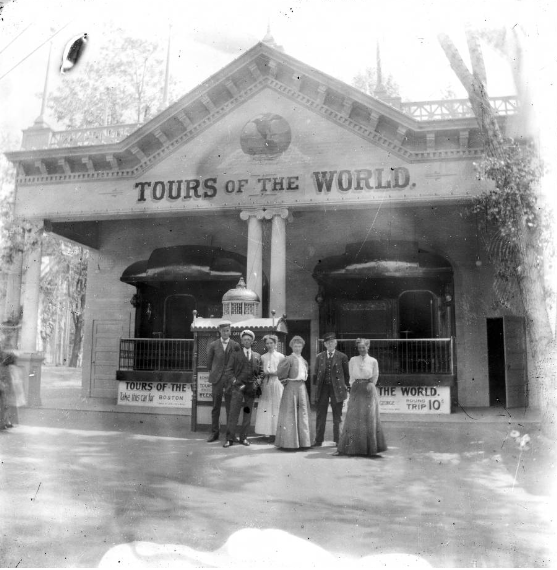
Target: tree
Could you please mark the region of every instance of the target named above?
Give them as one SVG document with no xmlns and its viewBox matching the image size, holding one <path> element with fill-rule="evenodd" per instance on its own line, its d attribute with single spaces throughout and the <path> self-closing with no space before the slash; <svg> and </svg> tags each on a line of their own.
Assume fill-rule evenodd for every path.
<svg viewBox="0 0 557 570">
<path fill-rule="evenodd" d="M 378 76 L 376 67 L 366 67 L 365 70 L 360 72 L 353 78 L 352 85 L 367 94 L 374 96 L 378 86 Z M 381 83 L 387 97 L 400 97 L 400 90 L 398 85 L 392 76 L 388 75 L 385 80 L 383 77 Z"/>
<path fill-rule="evenodd" d="M 163 48 L 155 43 L 141 39 L 124 36 L 120 29 L 106 32 L 109 40 L 100 47 L 99 56 L 94 59 L 85 57 L 82 66 L 78 66 L 70 75 L 65 76 L 59 88 L 49 96 L 48 106 L 56 121 L 69 129 L 87 127 L 95 127 L 107 124 L 140 123 L 145 122 L 160 107 L 164 82 L 165 65 Z"/>
<path fill-rule="evenodd" d="M 485 159 L 478 167 L 479 173 L 494 182 L 493 188 L 481 194 L 472 208 L 474 212 L 483 212 L 487 221 L 493 227 L 493 235 L 506 244 L 503 256 L 500 248 L 495 250 L 494 261 L 497 278 L 513 280 L 516 284 L 525 314 L 533 367 L 530 378 L 539 384 L 543 430 L 550 434 L 556 433 L 555 414 L 557 408 L 555 397 L 555 339 L 552 332 L 546 303 L 547 293 L 544 271 L 544 251 L 552 243 L 551 234 L 550 215 L 540 193 L 540 181 L 545 170 L 533 140 L 525 144 L 503 139 L 493 110 L 488 100 L 486 74 L 478 34 L 468 28 L 466 34 L 472 65 L 471 73 L 450 38 L 444 34 L 440 34 L 438 39 L 454 71 L 466 90 L 482 136 L 486 155 Z M 528 101 L 522 100 L 522 105 L 528 108 Z M 512 56 L 520 57 L 519 49 Z"/>
</svg>

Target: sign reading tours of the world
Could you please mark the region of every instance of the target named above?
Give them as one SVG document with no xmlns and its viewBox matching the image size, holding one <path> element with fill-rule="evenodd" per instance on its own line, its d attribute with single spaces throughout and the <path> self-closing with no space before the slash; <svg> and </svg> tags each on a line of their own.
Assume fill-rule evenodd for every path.
<svg viewBox="0 0 557 570">
<path fill-rule="evenodd" d="M 168 407 L 191 408 L 192 391 L 191 384 L 149 381 L 119 381 L 117 401 L 118 405 L 137 406 Z"/>
<path fill-rule="evenodd" d="M 450 388 L 446 386 L 441 387 L 421 386 L 404 387 L 398 386 L 378 386 L 379 406 L 381 413 L 429 414 L 450 414 Z"/>
</svg>

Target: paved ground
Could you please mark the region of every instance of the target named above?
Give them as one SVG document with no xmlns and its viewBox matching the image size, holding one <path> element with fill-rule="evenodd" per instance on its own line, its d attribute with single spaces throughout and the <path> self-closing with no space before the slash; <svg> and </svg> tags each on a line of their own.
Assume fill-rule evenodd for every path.
<svg viewBox="0 0 557 570">
<path fill-rule="evenodd" d="M 263 560 L 267 566 L 288 565 L 293 557 L 320 565 L 328 557 L 342 568 L 365 557 L 366 567 L 404 566 L 421 563 L 441 567 L 555 567 L 555 507 L 551 494 L 554 478 L 555 452 L 539 431 L 539 425 L 531 415 L 472 411 L 446 422 L 433 418 L 421 422 L 384 418 L 389 449 L 381 459 L 334 457 L 332 445 L 303 452 L 282 452 L 254 437 L 250 447 L 236 446 L 226 450 L 219 444 L 206 444 L 206 434 L 191 433 L 185 417 L 46 408 L 21 410 L 19 427 L 0 433 L 1 464 L 0 479 L 0 567 L 91 567 L 110 562 L 120 566 L 167 565 L 179 562 L 182 567 L 206 567 L 224 564 L 247 567 Z M 513 428 L 531 437 L 530 448 L 523 451 L 509 434 Z M 244 529 L 275 529 L 264 533 L 248 534 Z M 220 558 L 207 553 L 219 550 Z"/>
</svg>

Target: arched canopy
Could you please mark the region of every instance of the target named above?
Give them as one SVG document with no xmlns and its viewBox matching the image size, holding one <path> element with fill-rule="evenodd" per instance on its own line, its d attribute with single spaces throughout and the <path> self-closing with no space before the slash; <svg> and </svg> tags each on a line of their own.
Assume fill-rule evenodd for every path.
<svg viewBox="0 0 557 570">
<path fill-rule="evenodd" d="M 334 278 L 391 277 L 424 277 L 453 272 L 449 262 L 441 256 L 419 249 L 417 242 L 384 240 L 386 241 L 375 241 L 364 244 L 348 244 L 344 254 L 325 258 L 318 263 L 314 269 L 313 274 L 314 278 L 319 281 Z"/>
<path fill-rule="evenodd" d="M 131 284 L 147 283 L 239 279 L 245 273 L 246 261 L 245 256 L 216 247 L 194 245 L 172 247 L 155 249 L 148 260 L 137 261 L 126 268 L 120 278 L 123 282 Z"/>
</svg>

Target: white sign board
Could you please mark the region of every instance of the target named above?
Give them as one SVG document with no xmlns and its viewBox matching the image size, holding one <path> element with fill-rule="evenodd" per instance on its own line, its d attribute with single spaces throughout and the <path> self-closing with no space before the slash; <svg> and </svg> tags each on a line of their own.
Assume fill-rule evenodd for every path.
<svg viewBox="0 0 557 570">
<path fill-rule="evenodd" d="M 191 384 L 163 382 L 120 381 L 118 389 L 117 404 L 131 406 L 170 407 L 191 408 L 192 390 Z"/>
<path fill-rule="evenodd" d="M 421 386 L 408 387 L 392 386 L 378 386 L 379 403 L 380 413 L 432 414 L 450 414 L 450 387 L 445 386 L 441 387 Z"/>
<path fill-rule="evenodd" d="M 212 386 L 209 380 L 209 372 L 198 372 L 197 383 L 197 401 L 212 402 Z"/>
</svg>

